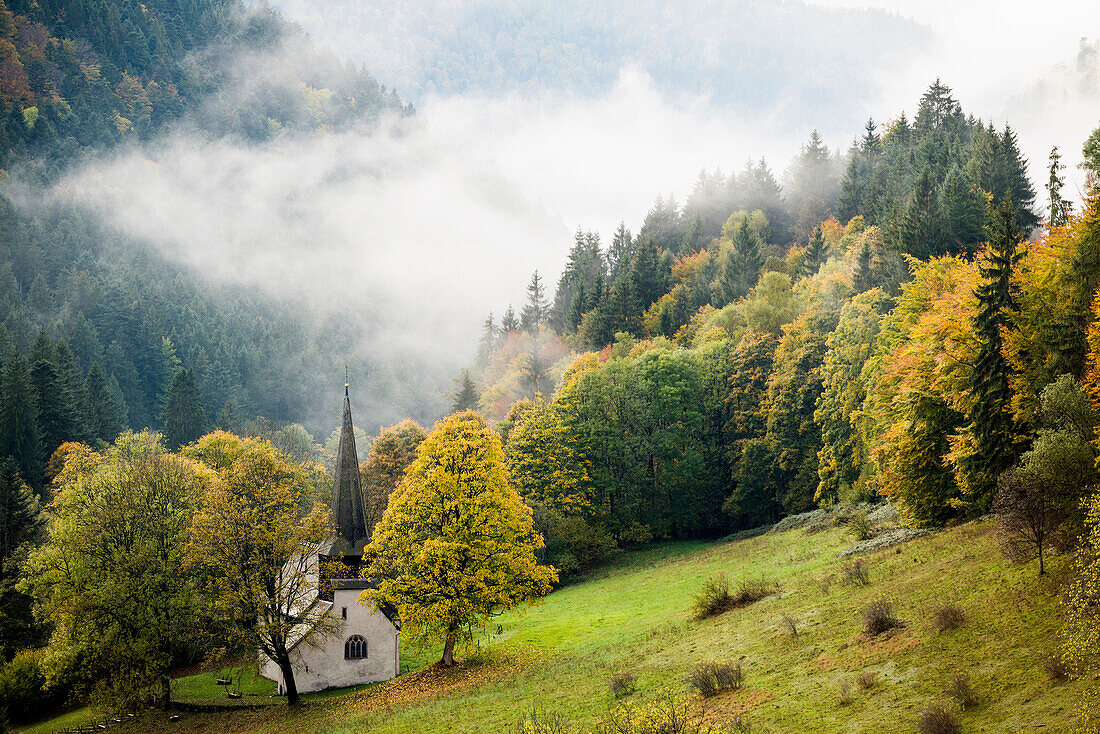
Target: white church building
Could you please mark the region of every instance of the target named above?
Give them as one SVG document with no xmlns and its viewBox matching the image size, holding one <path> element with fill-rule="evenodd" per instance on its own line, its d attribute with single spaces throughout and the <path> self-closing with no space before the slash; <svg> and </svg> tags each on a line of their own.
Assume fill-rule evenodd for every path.
<svg viewBox="0 0 1100 734">
<path fill-rule="evenodd" d="M 358 577 L 364 547 L 369 537 L 363 510 L 361 482 L 353 429 L 348 388 L 346 384 L 340 441 L 336 459 L 331 505 L 331 515 L 337 534 L 312 551 L 309 573 L 318 592 L 313 604 L 320 605 L 334 619 L 336 632 L 311 645 L 300 639 L 292 642 L 291 654 L 295 685 L 299 693 L 387 680 L 399 673 L 400 621 L 393 608 L 378 609 L 358 602 L 360 594 L 371 586 L 369 581 Z M 262 676 L 276 682 L 280 696 L 286 693 L 281 669 L 272 660 L 262 657 L 260 671 Z M 348 572 L 323 580 L 320 570 L 333 567 L 344 568 Z"/>
</svg>

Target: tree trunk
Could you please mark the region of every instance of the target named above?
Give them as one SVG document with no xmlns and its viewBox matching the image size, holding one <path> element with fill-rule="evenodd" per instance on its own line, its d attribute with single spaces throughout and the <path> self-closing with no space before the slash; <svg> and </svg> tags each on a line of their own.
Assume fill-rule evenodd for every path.
<svg viewBox="0 0 1100 734">
<path fill-rule="evenodd" d="M 161 704 L 162 710 L 166 711 L 169 709 L 171 700 L 171 692 L 170 679 L 169 675 L 166 674 L 161 677 L 161 685 L 162 693 Z"/>
<path fill-rule="evenodd" d="M 446 640 L 442 658 L 441 661 L 445 667 L 450 667 L 454 665 L 453 652 L 456 640 L 454 633 L 449 632 Z"/>
<path fill-rule="evenodd" d="M 293 668 L 290 659 L 289 654 L 284 652 L 278 655 L 278 664 L 282 674 L 287 700 L 288 706 L 297 706 L 300 701 L 295 682 Z"/>
<path fill-rule="evenodd" d="M 1041 542 L 1038 546 L 1039 572 L 1039 575 L 1045 575 L 1044 561 L 1043 548 Z"/>
</svg>

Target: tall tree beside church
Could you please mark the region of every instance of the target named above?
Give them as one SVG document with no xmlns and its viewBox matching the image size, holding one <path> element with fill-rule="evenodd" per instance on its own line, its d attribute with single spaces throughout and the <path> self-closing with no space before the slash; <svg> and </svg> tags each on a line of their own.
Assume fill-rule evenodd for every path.
<svg viewBox="0 0 1100 734">
<path fill-rule="evenodd" d="M 533 334 L 538 332 L 540 326 L 546 323 L 548 316 L 548 305 L 543 280 L 536 269 L 527 287 L 527 301 L 521 312 L 520 321 L 521 328 L 525 331 Z"/>
<path fill-rule="evenodd" d="M 1012 464 L 1016 456 L 1013 444 L 1013 425 L 1010 411 L 1011 391 L 1009 380 L 1010 367 L 1004 355 L 1003 330 L 1009 326 L 1011 313 L 1017 309 L 1013 280 L 1013 271 L 1021 256 L 1018 247 L 1020 237 L 1016 224 L 1016 211 L 1012 202 L 1006 195 L 991 216 L 989 248 L 979 265 L 980 282 L 975 292 L 979 308 L 974 317 L 974 327 L 978 342 L 978 351 L 973 373 L 972 395 L 973 405 L 969 417 L 972 440 L 971 453 L 963 463 L 966 490 L 977 513 L 988 511 L 994 495 L 998 476 Z"/>
<path fill-rule="evenodd" d="M 461 638 L 493 616 L 525 602 L 532 602 L 548 592 L 558 575 L 553 568 L 539 565 L 534 554 L 543 544 L 541 536 L 534 532 L 531 511 L 508 482 L 500 438 L 478 414 L 468 411 L 439 421 L 427 437 L 402 483 L 390 499 L 390 509 L 379 524 L 364 555 L 373 559 L 365 574 L 380 580 L 377 588 L 365 592 L 364 597 L 376 605 L 393 604 L 398 608 L 405 634 L 417 640 L 443 640 L 442 664 L 454 665 L 454 647 Z"/>
<path fill-rule="evenodd" d="M 21 474 L 33 486 L 41 488 L 43 467 L 42 446 L 39 432 L 34 388 L 25 359 L 19 353 L 10 359 L 3 372 L 0 388 L 0 458 L 9 457 L 15 460 Z"/>
<path fill-rule="evenodd" d="M 1063 226 L 1067 224 L 1072 213 L 1072 202 L 1068 201 L 1062 197 L 1061 193 L 1065 180 L 1060 172 L 1065 169 L 1056 145 L 1051 151 L 1048 163 L 1048 181 L 1046 185 L 1048 196 L 1049 226 L 1054 227 Z"/>
<path fill-rule="evenodd" d="M 187 553 L 190 567 L 202 575 L 214 598 L 209 610 L 212 623 L 225 630 L 235 652 L 254 655 L 256 651 L 279 666 L 285 683 L 288 706 L 300 703 L 290 654 L 295 643 L 312 644 L 335 631 L 336 622 L 323 605 L 315 605 L 316 586 L 308 580 L 313 566 L 309 553 L 302 553 L 302 547 L 319 543 L 331 533 L 328 508 L 318 502 L 304 519 L 299 513 L 305 499 L 311 495 L 319 468 L 293 462 L 267 442 L 216 432 L 183 449 L 185 454 L 207 465 L 218 477 L 204 489 L 200 510 L 195 514 Z"/>
<path fill-rule="evenodd" d="M 171 698 L 169 671 L 177 655 L 193 640 L 198 606 L 191 577 L 184 569 L 184 553 L 192 517 L 211 474 L 193 461 L 168 453 L 155 433 L 125 434 L 100 454 L 79 443 L 67 453 L 64 467 L 55 480 L 57 492 L 47 543 L 28 560 L 27 574 L 43 614 L 56 626 L 48 654 L 61 660 L 82 659 L 79 672 L 94 689 L 97 699 L 109 704 L 134 704 L 149 686 L 159 688 L 164 706 Z"/>
<path fill-rule="evenodd" d="M 407 469 L 416 458 L 418 450 L 427 435 L 423 427 L 408 418 L 396 425 L 384 428 L 380 431 L 379 435 L 371 444 L 367 458 L 361 465 L 362 486 L 364 497 L 363 505 L 368 535 L 382 518 L 391 496 L 404 477 Z"/>
<path fill-rule="evenodd" d="M 198 439 L 206 431 L 208 424 L 204 406 L 194 371 L 190 369 L 182 369 L 177 372 L 167 393 L 164 411 L 161 418 L 164 428 L 165 441 L 170 448 L 174 449 Z"/>
</svg>

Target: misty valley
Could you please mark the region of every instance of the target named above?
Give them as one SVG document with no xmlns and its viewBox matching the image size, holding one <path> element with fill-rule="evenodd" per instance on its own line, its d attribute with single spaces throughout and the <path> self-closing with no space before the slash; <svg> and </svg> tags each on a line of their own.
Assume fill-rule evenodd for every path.
<svg viewBox="0 0 1100 734">
<path fill-rule="evenodd" d="M 513 734 L 716 734 L 730 732 L 1100 732 L 1100 37 L 1100 9 L 1067 0 L 1049 8 L 989 8 L 889 0 L 615 2 L 216 0 L 0 0 L 0 732 L 509 732 Z"/>
</svg>

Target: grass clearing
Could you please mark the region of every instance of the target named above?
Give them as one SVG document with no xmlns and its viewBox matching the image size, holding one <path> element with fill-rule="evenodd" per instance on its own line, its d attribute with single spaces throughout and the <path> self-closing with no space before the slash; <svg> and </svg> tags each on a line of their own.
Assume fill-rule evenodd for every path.
<svg viewBox="0 0 1100 734">
<path fill-rule="evenodd" d="M 709 721 L 747 721 L 755 732 L 863 732 L 916 730 L 922 711 L 947 701 L 943 685 L 959 671 L 967 671 L 980 705 L 957 714 L 963 731 L 1016 732 L 1043 722 L 1045 732 L 1075 732 L 1074 705 L 1093 680 L 1053 683 L 1043 668 L 1058 645 L 1058 587 L 1037 582 L 1032 565 L 1009 565 L 997 546 L 991 522 L 964 525 L 862 556 L 871 571 L 869 586 L 830 584 L 844 569 L 836 554 L 852 544 L 850 532 L 841 527 L 809 535 L 800 529 L 729 542 L 670 543 L 628 553 L 587 580 L 555 591 L 537 607 L 499 617 L 482 637 L 477 661 L 448 672 L 427 665 L 438 658 L 439 649 L 403 653 L 403 661 L 418 669 L 392 681 L 316 697 L 296 712 L 278 709 L 222 714 L 185 714 L 175 732 L 377 732 L 384 734 L 504 731 L 532 709 L 556 715 L 587 730 L 618 704 L 607 682 L 616 672 L 631 671 L 637 690 L 628 700 L 648 701 L 668 693 L 689 694 L 689 674 L 699 664 L 718 660 L 739 664 L 744 675 L 743 689 L 722 692 L 705 701 Z M 703 620 L 694 620 L 693 597 L 707 580 L 724 573 L 732 578 L 767 578 L 777 581 L 780 591 L 748 606 Z M 896 615 L 908 625 L 871 638 L 863 632 L 862 611 L 882 597 L 890 600 Z M 968 610 L 965 626 L 936 633 L 931 612 L 947 602 Z M 163 720 L 152 714 L 133 728 L 159 732 Z M 1067 558 L 1055 558 L 1050 567 L 1055 579 L 1066 571 Z M 849 700 L 841 706 L 836 692 L 847 684 Z M 865 671 L 874 685 L 855 685 Z M 790 634 L 787 618 L 797 624 L 797 634 Z"/>
</svg>

